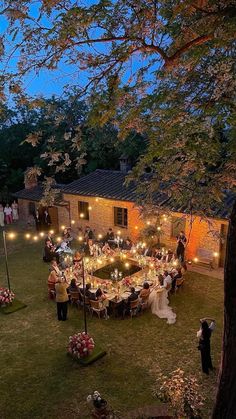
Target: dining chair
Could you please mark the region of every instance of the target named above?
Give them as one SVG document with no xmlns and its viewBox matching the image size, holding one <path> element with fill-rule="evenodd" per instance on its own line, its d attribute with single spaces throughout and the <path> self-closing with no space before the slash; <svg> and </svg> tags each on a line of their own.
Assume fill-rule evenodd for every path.
<svg viewBox="0 0 236 419">
<path fill-rule="evenodd" d="M 55 285 L 54 283 L 48 283 L 48 295 L 50 299 L 54 300 L 56 296 Z"/>
<path fill-rule="evenodd" d="M 71 305 L 75 304 L 78 307 L 80 303 L 80 295 L 79 291 L 70 291 L 69 296 L 70 294 L 70 299 Z"/>
<path fill-rule="evenodd" d="M 106 319 L 107 317 L 107 311 L 105 307 L 102 307 L 100 301 L 94 300 L 90 300 L 91 314 L 92 317 L 94 312 L 98 315 L 99 319 L 101 318 L 101 313 L 104 313 Z"/>
<path fill-rule="evenodd" d="M 138 311 L 138 306 L 139 308 L 140 302 L 138 298 L 136 300 L 130 301 L 130 316 L 132 320 L 132 317 L 137 315 Z"/>
</svg>

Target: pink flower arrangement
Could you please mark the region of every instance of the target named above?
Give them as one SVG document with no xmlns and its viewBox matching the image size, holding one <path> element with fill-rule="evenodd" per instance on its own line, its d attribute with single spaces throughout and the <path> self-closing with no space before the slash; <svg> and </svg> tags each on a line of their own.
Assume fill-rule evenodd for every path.
<svg viewBox="0 0 236 419">
<path fill-rule="evenodd" d="M 90 354 L 91 354 L 95 346 L 94 341 L 89 335 L 84 332 L 81 332 L 69 337 L 68 353 L 74 358 L 80 359 L 81 358 L 85 357 Z"/>
<path fill-rule="evenodd" d="M 132 281 L 130 277 L 126 277 L 122 280 L 122 284 L 128 287 L 131 286 L 132 282 Z"/>
<path fill-rule="evenodd" d="M 14 301 L 15 294 L 13 292 L 6 288 L 2 288 L 1 286 L 0 291 L 0 306 L 2 305 L 6 305 L 12 303 L 13 299 Z"/>
</svg>

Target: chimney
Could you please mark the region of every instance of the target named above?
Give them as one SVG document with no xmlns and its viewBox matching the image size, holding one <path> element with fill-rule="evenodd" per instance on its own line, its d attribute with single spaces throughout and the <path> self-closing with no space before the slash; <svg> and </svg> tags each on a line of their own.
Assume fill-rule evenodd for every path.
<svg viewBox="0 0 236 419">
<path fill-rule="evenodd" d="M 24 181 L 25 189 L 30 189 L 35 187 L 38 186 L 37 174 L 38 176 L 37 170 L 36 170 L 33 168 L 27 168 L 27 169 L 24 174 Z"/>
<path fill-rule="evenodd" d="M 123 173 L 127 173 L 131 170 L 131 166 L 129 157 L 127 155 L 123 155 L 119 158 L 120 164 L 120 171 Z"/>
</svg>

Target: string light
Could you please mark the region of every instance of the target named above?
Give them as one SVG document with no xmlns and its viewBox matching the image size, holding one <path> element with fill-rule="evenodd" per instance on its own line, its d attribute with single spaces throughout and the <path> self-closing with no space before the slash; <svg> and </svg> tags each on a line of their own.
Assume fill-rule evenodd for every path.
<svg viewBox="0 0 236 419">
<path fill-rule="evenodd" d="M 90 206 L 87 208 L 90 210 L 92 210 L 92 207 Z"/>
<path fill-rule="evenodd" d="M 54 230 L 50 230 L 49 232 L 50 234 L 54 234 Z"/>
<path fill-rule="evenodd" d="M 58 236 L 56 239 L 57 242 L 60 242 L 61 240 L 60 236 L 59 238 Z"/>
<path fill-rule="evenodd" d="M 36 241 L 38 240 L 38 236 L 33 236 L 33 240 Z"/>
<path fill-rule="evenodd" d="M 198 262 L 198 258 L 196 257 L 192 260 L 194 260 L 194 262 Z"/>
<path fill-rule="evenodd" d="M 78 241 L 82 241 L 83 239 L 82 235 L 81 237 L 80 235 L 78 238 Z"/>
<path fill-rule="evenodd" d="M 101 239 L 102 238 L 102 234 L 98 234 L 98 238 Z"/>
<path fill-rule="evenodd" d="M 45 232 L 41 232 L 39 233 L 40 237 L 44 237 L 45 234 L 43 233 Z"/>
<path fill-rule="evenodd" d="M 64 230 L 65 228 L 65 226 L 63 224 L 61 227 L 61 230 Z"/>
<path fill-rule="evenodd" d="M 219 255 L 219 253 L 218 252 L 214 252 L 213 255 L 214 257 L 218 257 Z"/>
<path fill-rule="evenodd" d="M 161 229 L 160 225 L 159 227 L 158 225 L 157 230 L 160 231 Z"/>
<path fill-rule="evenodd" d="M 26 233 L 25 236 L 26 239 L 30 239 L 31 235 L 28 233 Z"/>
<path fill-rule="evenodd" d="M 16 234 L 12 232 L 10 233 L 8 233 L 8 237 L 11 239 L 14 239 L 16 236 Z"/>
<path fill-rule="evenodd" d="M 95 201 L 98 202 L 99 200 L 99 198 L 96 198 Z"/>
<path fill-rule="evenodd" d="M 80 218 L 84 218 L 84 213 L 80 213 Z"/>
<path fill-rule="evenodd" d="M 112 256 L 110 259 L 111 262 L 114 262 L 114 258 Z"/>
<path fill-rule="evenodd" d="M 121 231 L 119 229 L 117 232 L 117 235 L 121 235 Z"/>
<path fill-rule="evenodd" d="M 126 269 L 127 268 L 129 267 L 129 263 L 127 261 L 125 264 Z"/>
<path fill-rule="evenodd" d="M 135 226 L 135 230 L 138 230 L 138 226 Z"/>
<path fill-rule="evenodd" d="M 74 225 L 75 224 L 75 220 L 71 220 L 71 224 Z"/>
<path fill-rule="evenodd" d="M 147 221 L 147 225 L 150 225 L 151 224 L 150 221 Z"/>
</svg>

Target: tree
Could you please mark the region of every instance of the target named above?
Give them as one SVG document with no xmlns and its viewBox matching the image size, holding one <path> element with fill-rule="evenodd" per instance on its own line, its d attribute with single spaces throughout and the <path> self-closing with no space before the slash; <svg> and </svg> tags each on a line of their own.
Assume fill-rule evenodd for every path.
<svg viewBox="0 0 236 419">
<path fill-rule="evenodd" d="M 79 2 L 53 0 L 41 3 L 37 12 L 32 14 L 31 1 L 12 1 L 5 1 L 3 12 L 9 22 L 7 37 L 11 37 L 14 45 L 11 53 L 20 52 L 17 71 L 13 74 L 8 71 L 9 50 L 2 56 L 6 70 L 1 79 L 5 89 L 8 83 L 11 92 L 26 101 L 21 79 L 33 70 L 37 72 L 44 68 L 51 70 L 56 69 L 62 60 L 91 75 L 82 92 L 90 94 L 90 101 L 93 105 L 90 116 L 90 122 L 104 124 L 111 121 L 117 125 L 120 138 L 134 131 L 144 133 L 149 140 L 149 147 L 135 169 L 133 179 L 139 179 L 138 185 L 145 186 L 146 198 L 151 202 L 154 194 L 160 187 L 170 201 L 179 206 L 183 205 L 191 212 L 196 211 L 211 215 L 212 208 L 222 202 L 226 191 L 235 186 L 235 50 L 236 9 L 234 0 L 192 0 L 175 2 L 171 0 L 118 0 L 114 2 L 103 0 L 86 8 Z M 236 405 L 234 401 L 236 368 L 235 363 L 231 365 L 231 371 L 227 367 L 227 359 L 232 359 L 235 346 L 236 322 L 232 315 L 232 301 L 229 293 L 235 296 L 236 284 L 232 283 L 231 258 L 228 253 L 226 264 L 225 285 L 225 326 L 223 362 L 218 395 L 213 418 L 221 417 L 228 418 L 236 417 Z M 234 387 L 228 392 L 226 382 L 230 382 Z M 233 249 L 230 242 L 233 235 L 229 235 L 228 249 Z M 231 221 L 233 226 L 235 215 L 233 211 Z M 2 38 L 2 52 L 6 38 Z"/>
</svg>

